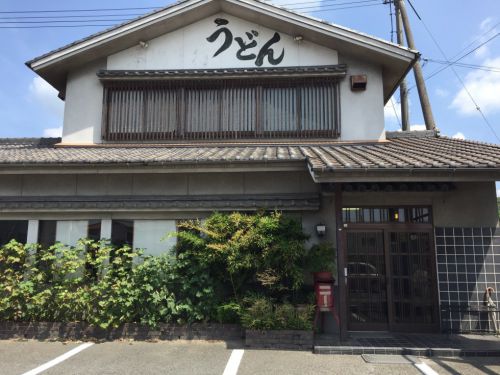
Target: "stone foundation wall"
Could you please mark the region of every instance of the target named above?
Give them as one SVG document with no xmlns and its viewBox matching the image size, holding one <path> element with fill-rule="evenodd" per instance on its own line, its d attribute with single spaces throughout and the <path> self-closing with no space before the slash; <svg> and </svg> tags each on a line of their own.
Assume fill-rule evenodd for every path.
<svg viewBox="0 0 500 375">
<path fill-rule="evenodd" d="M 312 350 L 313 347 L 314 335 L 313 331 L 281 330 L 262 331 L 256 330 L 246 330 L 245 337 L 245 346 L 250 348 L 261 349 L 275 349 L 298 350 Z"/>
<path fill-rule="evenodd" d="M 28 322 L 0 322 L 0 339 L 26 339 L 49 340 L 80 340 L 84 339 L 107 340 L 125 339 L 142 340 L 236 340 L 244 338 L 244 331 L 241 326 L 232 324 L 194 324 L 185 326 L 170 324 L 161 324 L 155 329 L 142 325 L 132 323 L 128 323 L 116 328 L 108 329 L 104 329 L 84 323 Z"/>
</svg>

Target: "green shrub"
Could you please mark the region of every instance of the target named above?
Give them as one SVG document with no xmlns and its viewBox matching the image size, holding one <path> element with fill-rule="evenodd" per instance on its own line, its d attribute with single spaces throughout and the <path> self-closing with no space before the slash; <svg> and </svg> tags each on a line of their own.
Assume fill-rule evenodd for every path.
<svg viewBox="0 0 500 375">
<path fill-rule="evenodd" d="M 336 264 L 336 251 L 332 244 L 328 243 L 320 243 L 312 246 L 308 252 L 305 259 L 306 269 L 310 272 L 332 272 L 335 278 L 337 271 Z"/>
<path fill-rule="evenodd" d="M 241 321 L 243 326 L 248 329 L 261 330 L 313 330 L 313 325 L 314 305 L 307 305 L 296 307 L 289 303 L 274 303 L 271 299 L 264 297 L 260 297 L 252 300 L 249 306 L 243 309 L 241 313 Z"/>
<path fill-rule="evenodd" d="M 284 299 L 300 288 L 303 283 L 305 249 L 304 242 L 308 237 L 302 232 L 301 223 L 293 218 L 286 217 L 279 213 L 275 212 L 270 214 L 261 213 L 251 214 L 234 213 L 228 214 L 214 213 L 202 223 L 198 221 L 187 221 L 180 223 L 178 251 L 180 253 L 189 249 L 205 264 L 210 268 L 211 272 L 219 287 L 220 294 L 228 293 L 226 285 L 231 286 L 232 297 L 237 300 L 250 291 L 257 292 L 263 292 L 276 298 Z"/>
<path fill-rule="evenodd" d="M 81 240 L 73 247 L 59 244 L 46 248 L 36 245 L 24 245 L 13 241 L 0 247 L 0 320 L 35 321 L 59 321 L 63 322 L 84 321 L 104 328 L 117 326 L 126 322 L 138 322 L 152 326 L 165 322 L 189 323 L 199 321 L 217 321 L 225 323 L 235 323 L 244 320 L 246 325 L 262 329 L 304 328 L 306 319 L 292 305 L 276 303 L 272 301 L 299 301 L 303 292 L 304 263 L 306 255 L 303 245 L 307 237 L 302 231 L 300 222 L 275 212 L 270 214 L 215 213 L 202 223 L 198 221 L 188 221 L 180 224 L 179 240 L 175 255 L 167 254 L 157 257 L 143 257 L 141 251 L 127 246 L 115 248 L 106 241 Z M 243 306 L 243 297 L 249 293 L 261 293 L 268 299 L 254 299 Z"/>
<path fill-rule="evenodd" d="M 244 328 L 250 329 L 261 330 L 269 330 L 276 329 L 276 324 L 275 320 L 274 307 L 272 301 L 268 298 L 264 297 L 260 297 L 253 300 L 250 305 L 242 310 L 241 315 L 241 322 Z"/>
<path fill-rule="evenodd" d="M 216 311 L 216 318 L 219 323 L 239 323 L 240 321 L 241 305 L 235 301 L 227 303 L 217 306 Z"/>
</svg>

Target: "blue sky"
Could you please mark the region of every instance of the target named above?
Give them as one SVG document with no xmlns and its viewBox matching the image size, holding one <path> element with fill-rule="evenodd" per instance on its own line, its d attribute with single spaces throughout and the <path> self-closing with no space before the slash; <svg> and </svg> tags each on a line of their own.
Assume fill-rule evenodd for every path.
<svg viewBox="0 0 500 375">
<path fill-rule="evenodd" d="M 23 64 L 29 59 L 100 30 L 105 27 L 80 27 L 74 28 L 18 29 L 0 29 L 0 65 L 2 69 L 2 82 L 0 86 L 0 137 L 29 137 L 57 135 L 62 124 L 63 102 L 56 98 L 54 91 Z M 500 0 L 483 0 L 479 2 L 460 0 L 412 0 L 414 5 L 425 23 L 449 59 L 458 54 L 468 46 L 464 53 L 500 33 L 500 7 Z M 500 143 L 481 117 L 450 68 L 426 81 L 437 125 L 442 134 L 493 143 Z M 500 47 L 499 35 L 460 62 L 497 68 L 497 72 L 456 67 L 456 71 L 481 108 L 496 133 L 500 136 Z M 379 5 L 374 1 L 374 6 L 337 10 L 326 10 L 310 13 L 316 17 L 386 39 L 390 39 L 391 26 L 388 5 Z M 171 3 L 157 0 L 79 0 L 65 1 L 3 0 L 0 5 L 0 12 L 38 10 L 144 7 L 160 7 Z M 420 21 L 408 6 L 417 47 L 424 59 L 445 60 Z M 328 6 L 350 3 L 360 0 L 327 0 L 321 1 L 301 0 L 278 0 L 282 4 L 297 4 L 289 7 Z M 410 121 L 418 128 L 423 122 L 416 89 L 410 90 Z M 386 128 L 393 131 L 399 127 L 393 108 L 390 104 L 386 109 Z M 424 77 L 445 66 L 432 62 L 425 62 L 424 67 Z M 147 10 L 126 11 L 127 14 L 141 14 Z M 16 15 L 1 12 L 0 17 L 11 17 Z M 413 76 L 409 75 L 409 87 L 413 87 Z M 398 94 L 393 99 L 397 109 Z M 361 1 L 361 5 L 373 3 Z M 11 21 L 4 18 L 0 22 Z"/>
</svg>

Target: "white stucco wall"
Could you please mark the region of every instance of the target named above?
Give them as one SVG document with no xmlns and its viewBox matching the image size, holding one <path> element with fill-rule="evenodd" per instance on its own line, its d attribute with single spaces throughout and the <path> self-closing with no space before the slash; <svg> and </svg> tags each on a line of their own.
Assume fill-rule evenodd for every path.
<svg viewBox="0 0 500 375">
<path fill-rule="evenodd" d="M 159 37 L 145 41 L 149 45 L 145 48 L 138 45 L 109 56 L 106 61 L 98 61 L 71 72 L 68 77 L 64 121 L 63 144 L 101 143 L 102 93 L 102 86 L 95 73 L 100 69 L 120 70 L 189 69 L 199 69 L 256 67 L 256 59 L 241 60 L 236 57 L 240 45 L 234 40 L 228 49 L 213 57 L 224 41 L 223 33 L 212 43 L 206 40 L 212 33 L 224 27 L 230 30 L 233 37 L 241 37 L 246 44 L 251 42 L 247 33 L 257 32 L 258 36 L 251 35 L 257 45 L 245 51 L 244 55 L 253 54 L 257 55 L 261 47 L 274 36 L 275 31 L 226 14 L 218 14 Z M 284 51 L 283 59 L 276 67 L 294 66 L 333 65 L 344 62 L 349 67 L 347 76 L 341 83 L 341 140 L 378 140 L 384 137 L 383 93 L 381 68 L 369 63 L 353 59 L 346 55 L 339 56 L 337 51 L 314 44 L 306 40 L 298 42 L 290 35 L 279 33 L 281 39 L 271 46 L 275 59 Z M 368 78 L 367 91 L 351 92 L 349 75 L 366 74 Z M 213 21 L 218 18 L 224 18 L 230 23 L 218 27 Z M 263 67 L 271 67 L 269 57 L 264 57 Z"/>
<path fill-rule="evenodd" d="M 176 232 L 176 224 L 175 220 L 134 220 L 134 239 L 133 244 L 134 248 L 144 249 L 144 255 L 152 255 L 157 256 L 167 252 L 173 248 L 177 242 L 175 237 L 168 236 L 168 234 Z"/>
<path fill-rule="evenodd" d="M 76 246 L 79 239 L 86 238 L 87 236 L 88 224 L 88 220 L 64 220 L 62 221 L 57 221 L 56 226 L 56 241 L 71 246 Z"/>
<path fill-rule="evenodd" d="M 97 61 L 82 68 L 72 71 L 69 75 L 67 80 L 64 116 L 63 136 L 62 143 L 101 143 L 101 124 L 102 112 L 103 90 L 102 85 L 95 74 L 98 70 L 106 68 L 106 61 Z"/>
<path fill-rule="evenodd" d="M 362 140 L 378 140 L 385 139 L 384 116 L 383 89 L 382 72 L 380 67 L 375 65 L 350 58 L 351 57 L 341 55 L 338 62 L 347 64 L 347 77 L 340 83 L 341 115 L 341 141 Z M 367 86 L 365 91 L 351 91 L 350 75 L 367 75 Z"/>
<path fill-rule="evenodd" d="M 258 43 L 255 47 L 247 49 L 243 55 L 253 54 L 258 55 L 260 48 L 273 37 L 275 31 L 264 27 L 226 14 L 220 13 L 159 37 L 146 41 L 149 47 L 145 48 L 138 45 L 115 54 L 108 56 L 108 69 L 139 69 L 197 69 L 204 68 L 208 69 L 223 68 L 257 67 L 255 60 L 239 60 L 236 56 L 239 46 L 237 42 L 233 41 L 228 49 L 213 58 L 215 53 L 224 42 L 224 34 L 219 35 L 215 42 L 210 42 L 206 39 L 216 31 L 224 27 L 230 30 L 234 38 L 240 36 L 245 43 L 252 43 L 245 32 L 258 31 L 258 36 L 251 36 Z M 277 66 L 333 65 L 338 63 L 337 51 L 332 50 L 306 41 L 296 42 L 291 35 L 279 33 L 281 40 L 269 47 L 274 50 L 274 58 L 276 58 L 284 51 L 284 58 Z M 218 18 L 225 19 L 230 23 L 218 27 L 213 21 Z M 272 67 L 267 58 L 265 58 L 262 67 Z"/>
</svg>

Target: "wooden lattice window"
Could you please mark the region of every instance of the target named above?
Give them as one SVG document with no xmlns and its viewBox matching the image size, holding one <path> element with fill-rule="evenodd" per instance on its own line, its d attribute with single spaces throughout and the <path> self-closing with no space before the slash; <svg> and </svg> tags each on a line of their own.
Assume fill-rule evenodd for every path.
<svg viewBox="0 0 500 375">
<path fill-rule="evenodd" d="M 103 139 L 110 141 L 118 141 L 196 139 L 207 140 L 216 139 L 295 138 L 335 138 L 340 136 L 339 105 L 339 89 L 337 80 L 325 78 L 308 78 L 306 79 L 272 79 L 256 81 L 246 80 L 201 80 L 143 81 L 113 81 L 104 83 Z"/>
</svg>

